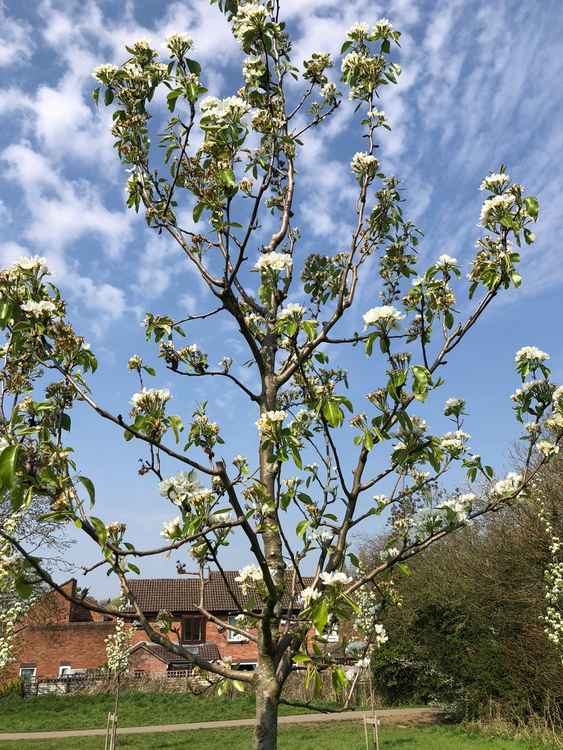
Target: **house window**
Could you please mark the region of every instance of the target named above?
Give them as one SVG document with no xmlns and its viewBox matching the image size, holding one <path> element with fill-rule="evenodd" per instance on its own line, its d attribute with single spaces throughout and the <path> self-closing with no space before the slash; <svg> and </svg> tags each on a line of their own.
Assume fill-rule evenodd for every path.
<svg viewBox="0 0 563 750">
<path fill-rule="evenodd" d="M 71 673 L 72 669 L 71 665 L 69 664 L 61 664 L 59 668 L 59 677 L 62 677 Z"/>
<path fill-rule="evenodd" d="M 227 640 L 230 642 L 247 642 L 248 639 L 243 635 L 236 632 L 232 630 L 227 630 Z M 237 615 L 228 615 L 228 623 L 231 625 L 237 625 Z"/>
<path fill-rule="evenodd" d="M 205 620 L 201 617 L 191 617 L 183 620 L 182 625 L 182 641 L 185 643 L 200 643 L 205 641 Z"/>
<path fill-rule="evenodd" d="M 25 666 L 20 668 L 20 672 L 19 673 L 21 678 L 25 681 L 32 681 L 36 676 L 37 670 L 35 666 Z"/>
</svg>

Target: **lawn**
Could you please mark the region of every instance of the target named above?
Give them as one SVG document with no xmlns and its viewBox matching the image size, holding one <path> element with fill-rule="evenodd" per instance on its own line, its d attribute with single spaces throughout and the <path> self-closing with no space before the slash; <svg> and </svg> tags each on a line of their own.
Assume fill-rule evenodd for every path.
<svg viewBox="0 0 563 750">
<path fill-rule="evenodd" d="M 130 692 L 121 694 L 119 704 L 119 726 L 135 726 L 227 720 L 254 717 L 255 707 L 253 696 L 242 695 L 231 699 L 214 696 L 196 696 L 184 693 L 174 694 L 169 693 L 153 694 Z M 66 696 L 40 696 L 23 700 L 15 695 L 0 700 L 0 732 L 38 731 L 105 728 L 108 712 L 113 710 L 113 697 L 109 695 L 70 695 Z M 280 714 L 304 713 L 303 709 L 281 707 Z"/>
<path fill-rule="evenodd" d="M 469 735 L 454 727 L 432 726 L 428 727 L 402 728 L 390 727 L 381 729 L 381 750 L 527 750 L 528 746 L 524 743 L 508 740 L 483 738 L 477 735 Z M 136 750 L 184 750 L 188 747 L 192 750 L 215 750 L 220 747 L 227 747 L 231 750 L 248 750 L 251 746 L 251 730 L 232 728 L 228 730 L 200 730 L 196 732 L 187 732 L 125 736 L 118 740 L 118 750 L 129 748 Z M 361 750 L 365 750 L 362 722 L 347 722 L 328 725 L 311 725 L 279 728 L 279 750 Z M 0 742 L 0 750 L 72 750 L 78 746 L 82 750 L 99 750 L 103 741 L 101 737 L 85 738 L 50 741 Z M 542 750 L 537 744 L 533 750 Z"/>
</svg>

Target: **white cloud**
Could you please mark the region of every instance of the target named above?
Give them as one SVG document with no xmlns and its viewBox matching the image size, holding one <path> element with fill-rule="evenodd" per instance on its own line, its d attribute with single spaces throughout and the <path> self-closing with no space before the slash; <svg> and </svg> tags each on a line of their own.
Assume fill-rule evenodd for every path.
<svg viewBox="0 0 563 750">
<path fill-rule="evenodd" d="M 99 189 L 89 182 L 65 179 L 52 162 L 45 156 L 35 151 L 27 143 L 9 145 L 1 154 L 0 158 L 7 166 L 4 177 L 19 186 L 23 192 L 30 219 L 22 234 L 24 238 L 41 247 L 61 251 L 83 237 L 94 236 L 102 242 L 104 254 L 113 258 L 121 256 L 130 237 L 132 215 L 126 211 L 112 211 L 105 207 Z"/>
<path fill-rule="evenodd" d="M 18 64 L 27 61 L 30 57 L 33 50 L 33 42 L 30 27 L 26 22 L 10 16 L 6 12 L 6 7 L 4 2 L 0 2 L 0 67 L 5 67 Z"/>
</svg>

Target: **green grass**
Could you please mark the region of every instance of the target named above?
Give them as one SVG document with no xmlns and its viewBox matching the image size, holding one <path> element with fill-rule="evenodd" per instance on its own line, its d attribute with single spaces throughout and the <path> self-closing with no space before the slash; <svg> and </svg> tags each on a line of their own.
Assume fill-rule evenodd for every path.
<svg viewBox="0 0 563 750">
<path fill-rule="evenodd" d="M 477 735 L 470 735 L 455 727 L 434 726 L 430 727 L 400 728 L 391 727 L 381 729 L 381 750 L 527 750 L 528 746 L 524 743 L 510 740 L 490 739 Z M 251 730 L 232 728 L 228 730 L 203 730 L 188 733 L 183 732 L 160 734 L 124 736 L 118 739 L 118 750 L 185 750 L 187 746 L 192 750 L 216 750 L 223 747 L 233 750 L 248 750 L 252 747 Z M 362 722 L 347 722 L 328 725 L 313 725 L 289 727 L 280 727 L 278 750 L 365 750 Z M 96 737 L 49 741 L 0 742 L 0 750 L 72 750 L 78 747 L 82 750 L 99 750 L 104 739 Z M 536 745 L 534 750 L 541 750 L 541 746 Z"/>
<path fill-rule="evenodd" d="M 125 692 L 120 695 L 119 708 L 119 726 L 137 726 L 214 721 L 254 717 L 255 711 L 254 697 L 245 695 L 238 696 L 231 699 L 214 696 L 197 696 L 180 693 L 149 694 L 137 692 Z M 15 695 L 0 699 L 0 732 L 39 731 L 105 728 L 108 712 L 113 710 L 114 698 L 110 695 L 69 695 L 65 696 L 40 696 L 23 700 Z M 281 707 L 280 714 L 305 713 L 303 709 Z"/>
</svg>

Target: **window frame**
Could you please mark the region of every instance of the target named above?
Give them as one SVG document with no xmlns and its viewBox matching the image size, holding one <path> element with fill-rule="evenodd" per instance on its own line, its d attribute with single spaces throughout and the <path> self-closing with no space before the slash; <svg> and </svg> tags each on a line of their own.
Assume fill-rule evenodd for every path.
<svg viewBox="0 0 563 750">
<path fill-rule="evenodd" d="M 247 643 L 249 638 L 232 630 L 227 627 L 227 641 L 230 643 Z M 235 614 L 229 614 L 227 617 L 227 621 L 228 625 L 235 624 L 235 622 L 230 622 L 238 616 Z"/>
<path fill-rule="evenodd" d="M 59 666 L 58 676 L 61 677 L 69 676 L 72 670 L 72 665 L 69 663 L 64 663 Z"/>
<path fill-rule="evenodd" d="M 33 665 L 29 665 L 27 666 L 20 666 L 19 671 L 19 676 L 22 680 L 27 681 L 25 680 L 31 681 L 37 678 L 37 667 Z M 24 672 L 28 672 L 32 670 L 34 674 L 27 676 L 22 673 Z"/>
<path fill-rule="evenodd" d="M 181 642 L 184 644 L 199 644 L 205 642 L 206 628 L 206 621 L 204 617 L 197 615 L 192 616 L 187 616 L 182 618 L 181 635 Z M 191 623 L 195 622 L 199 622 L 199 638 L 195 639 L 192 637 L 186 639 L 186 627 L 190 622 L 190 628 L 194 629 Z M 194 636 L 193 630 L 190 630 L 189 636 Z"/>
</svg>

